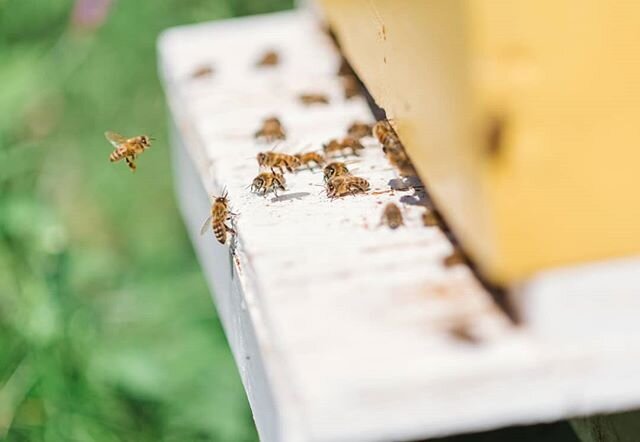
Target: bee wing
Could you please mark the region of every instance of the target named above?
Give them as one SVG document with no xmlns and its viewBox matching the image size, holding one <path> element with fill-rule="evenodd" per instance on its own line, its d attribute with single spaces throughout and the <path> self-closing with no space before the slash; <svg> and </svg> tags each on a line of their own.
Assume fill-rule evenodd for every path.
<svg viewBox="0 0 640 442">
<path fill-rule="evenodd" d="M 200 234 L 203 235 L 205 234 L 208 229 L 209 228 L 212 217 L 210 214 L 204 222 L 200 230 Z"/>
<path fill-rule="evenodd" d="M 106 131 L 105 134 L 105 138 L 116 148 L 123 144 L 127 141 L 127 138 L 115 132 L 110 131 Z"/>
</svg>

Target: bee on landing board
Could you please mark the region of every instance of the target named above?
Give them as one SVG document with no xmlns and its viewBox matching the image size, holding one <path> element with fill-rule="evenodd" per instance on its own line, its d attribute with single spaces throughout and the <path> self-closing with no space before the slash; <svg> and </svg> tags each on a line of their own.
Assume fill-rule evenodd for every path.
<svg viewBox="0 0 640 442">
<path fill-rule="evenodd" d="M 390 228 L 394 230 L 403 225 L 404 223 L 402 213 L 400 209 L 397 205 L 393 203 L 389 203 L 385 208 L 382 215 L 381 220 L 381 225 L 386 225 Z"/>
<path fill-rule="evenodd" d="M 347 130 L 347 134 L 351 137 L 359 140 L 360 139 L 368 136 L 372 136 L 372 126 L 368 124 L 356 121 L 351 124 Z"/>
<path fill-rule="evenodd" d="M 285 179 L 283 175 L 272 170 L 271 172 L 263 172 L 256 176 L 252 182 L 251 187 L 251 191 L 257 193 L 263 192 L 261 193 L 265 195 L 269 192 L 273 191 L 277 198 L 277 190 L 279 189 L 285 192 L 286 188 L 285 187 L 286 183 Z"/>
<path fill-rule="evenodd" d="M 325 94 L 313 93 L 303 93 L 298 96 L 299 101 L 304 105 L 321 104 L 329 104 L 329 98 Z"/>
<path fill-rule="evenodd" d="M 109 159 L 112 162 L 116 162 L 121 160 L 124 158 L 127 164 L 132 171 L 136 170 L 135 160 L 137 155 L 141 154 L 144 150 L 148 149 L 151 145 L 152 138 L 146 135 L 137 136 L 131 138 L 127 138 L 117 133 L 108 130 L 105 134 L 106 139 L 115 147 L 114 151 L 110 154 Z"/>
<path fill-rule="evenodd" d="M 286 134 L 283 126 L 280 121 L 277 117 L 269 117 L 265 119 L 264 118 L 261 128 L 254 133 L 254 138 L 258 139 L 262 139 L 268 142 L 272 142 L 278 140 L 282 140 L 286 138 Z"/>
<path fill-rule="evenodd" d="M 299 159 L 295 156 L 283 153 L 268 151 L 270 152 L 261 152 L 257 154 L 257 161 L 259 166 L 262 167 L 272 169 L 278 169 L 280 173 L 284 173 L 284 169 L 290 172 L 294 172 L 301 164 Z"/>
<path fill-rule="evenodd" d="M 447 330 L 450 337 L 456 340 L 467 344 L 476 345 L 482 342 L 481 338 L 476 334 L 471 326 L 467 321 L 462 320 L 458 320 L 450 325 Z"/>
<path fill-rule="evenodd" d="M 301 168 L 303 165 L 312 170 L 315 167 L 322 167 L 325 162 L 323 155 L 317 152 L 307 152 L 293 155 L 299 160 Z"/>
<path fill-rule="evenodd" d="M 353 155 L 357 156 L 361 153 L 359 152 L 365 148 L 358 139 L 348 136 L 341 140 L 333 139 L 327 143 L 323 145 L 323 150 L 326 156 L 344 156 L 346 151 L 348 155 L 349 152 Z"/>
<path fill-rule="evenodd" d="M 350 99 L 359 95 L 360 95 L 360 87 L 356 78 L 354 75 L 346 75 L 342 76 L 342 80 L 345 99 Z"/>
<path fill-rule="evenodd" d="M 363 178 L 351 175 L 345 175 L 332 178 L 326 184 L 326 189 L 327 197 L 332 199 L 348 195 L 354 195 L 358 193 L 366 193 L 370 188 L 369 182 Z"/>
<path fill-rule="evenodd" d="M 271 67 L 279 65 L 280 60 L 279 53 L 274 50 L 267 50 L 256 63 L 256 67 Z"/>
<path fill-rule="evenodd" d="M 197 67 L 191 74 L 191 78 L 194 79 L 198 79 L 205 78 L 213 76 L 215 72 L 214 68 L 210 65 L 204 65 Z"/>
<path fill-rule="evenodd" d="M 342 162 L 333 162 L 325 166 L 323 170 L 324 178 L 325 183 L 335 177 L 341 176 L 350 175 L 350 171 L 348 169 L 346 164 Z"/>
<path fill-rule="evenodd" d="M 237 233 L 233 229 L 226 224 L 234 214 L 230 212 L 227 192 L 225 191 L 222 196 L 215 198 L 211 208 L 211 214 L 205 221 L 201 229 L 201 234 L 204 234 L 210 225 L 218 242 L 222 244 L 226 243 L 228 233 L 233 234 Z"/>
<path fill-rule="evenodd" d="M 443 261 L 444 266 L 448 268 L 458 265 L 465 264 L 465 259 L 464 255 L 460 249 L 455 248 L 453 252 L 449 255 L 444 258 Z"/>
<path fill-rule="evenodd" d="M 440 224 L 436 214 L 432 211 L 428 210 L 423 213 L 422 218 L 424 226 L 428 227 L 437 226 Z"/>
<path fill-rule="evenodd" d="M 405 151 L 404 147 L 395 131 L 388 120 L 381 120 L 374 125 L 372 131 L 383 147 L 383 151 L 391 164 L 399 171 L 401 175 L 411 175 L 416 174 L 412 164 Z"/>
</svg>

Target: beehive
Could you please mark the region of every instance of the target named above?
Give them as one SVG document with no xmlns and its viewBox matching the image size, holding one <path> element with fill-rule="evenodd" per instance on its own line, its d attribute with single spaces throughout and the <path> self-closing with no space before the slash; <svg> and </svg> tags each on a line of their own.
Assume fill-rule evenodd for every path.
<svg viewBox="0 0 640 442">
<path fill-rule="evenodd" d="M 448 223 L 484 273 L 499 283 L 514 283 L 544 269 L 635 254 L 640 250 L 640 198 L 635 194 L 640 184 L 640 124 L 640 2 L 585 0 L 403 0 L 320 0 L 346 56 L 379 105 L 393 118 L 400 136 Z"/>
</svg>

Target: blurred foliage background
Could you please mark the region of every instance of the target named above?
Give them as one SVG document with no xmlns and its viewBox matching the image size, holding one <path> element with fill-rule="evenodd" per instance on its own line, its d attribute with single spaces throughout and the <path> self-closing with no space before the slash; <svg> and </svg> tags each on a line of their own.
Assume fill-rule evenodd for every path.
<svg viewBox="0 0 640 442">
<path fill-rule="evenodd" d="M 246 399 L 205 283 L 177 212 L 172 189 L 164 99 L 156 74 L 155 42 L 160 31 L 171 26 L 291 7 L 291 0 L 0 0 L 0 441 L 249 441 L 257 438 Z M 158 138 L 151 151 L 141 157 L 135 175 L 124 164 L 107 162 L 110 147 L 102 135 L 106 129 L 129 135 L 148 133 Z"/>
</svg>

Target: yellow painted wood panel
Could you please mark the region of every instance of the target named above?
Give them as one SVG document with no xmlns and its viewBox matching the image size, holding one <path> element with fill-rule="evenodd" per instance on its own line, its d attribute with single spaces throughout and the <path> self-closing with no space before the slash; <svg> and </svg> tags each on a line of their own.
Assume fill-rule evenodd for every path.
<svg viewBox="0 0 640 442">
<path fill-rule="evenodd" d="M 395 121 L 397 129 L 421 175 L 427 183 L 447 221 L 486 274 L 497 282 L 512 283 L 547 268 L 634 254 L 640 252 L 640 172 L 640 2 L 591 0 L 320 0 L 350 62 L 378 102 Z"/>
</svg>

